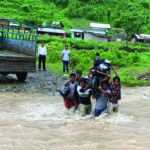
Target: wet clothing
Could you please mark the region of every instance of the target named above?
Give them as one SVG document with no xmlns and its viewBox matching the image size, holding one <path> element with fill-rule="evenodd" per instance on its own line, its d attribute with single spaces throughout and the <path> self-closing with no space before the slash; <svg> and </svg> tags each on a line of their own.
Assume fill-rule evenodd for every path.
<svg viewBox="0 0 150 150">
<path fill-rule="evenodd" d="M 107 106 L 106 108 L 100 109 L 95 109 L 94 115 L 95 113 L 95 117 L 99 117 L 101 114 L 106 113 L 107 113 Z"/>
<path fill-rule="evenodd" d="M 77 108 L 77 104 L 78 106 L 76 99 L 74 98 L 69 98 L 65 97 L 64 100 L 64 104 L 67 109 L 71 109 L 69 108 L 73 107 Z"/>
<path fill-rule="evenodd" d="M 80 108 L 81 116 L 84 116 L 90 114 L 90 113 L 92 109 L 91 99 L 92 91 L 91 89 L 86 89 L 84 92 L 84 89 L 80 86 L 78 86 L 77 89 L 78 95 L 79 93 L 79 98 Z"/>
<path fill-rule="evenodd" d="M 119 83 L 116 87 L 113 83 L 111 84 L 110 85 L 110 89 L 111 93 L 110 97 L 109 102 L 108 110 L 110 114 L 113 112 L 118 112 L 119 107 L 118 100 L 122 99 L 121 98 L 121 86 Z"/>
<path fill-rule="evenodd" d="M 91 104 L 91 100 L 92 90 L 91 89 L 87 89 L 84 91 L 81 86 L 78 86 L 77 89 L 77 91 L 79 95 L 79 100 L 80 104 L 86 105 L 90 105 Z"/>
<path fill-rule="evenodd" d="M 107 95 L 103 93 L 101 93 L 99 98 L 97 99 L 95 109 L 103 109 L 107 108 L 108 98 L 109 100 L 109 95 Z M 106 91 L 110 93 L 110 90 L 106 89 L 108 90 Z"/>
<path fill-rule="evenodd" d="M 77 94 L 78 96 L 77 88 L 78 84 L 75 80 L 75 83 L 73 84 L 69 81 L 68 81 L 63 85 L 69 87 L 71 91 L 71 93 L 66 97 L 69 98 L 75 98 L 76 99 Z"/>
<path fill-rule="evenodd" d="M 109 101 L 108 107 L 108 111 L 111 115 L 112 112 L 118 112 L 119 108 L 119 104 L 114 104 L 110 102 Z"/>
<path fill-rule="evenodd" d="M 69 81 L 65 83 L 64 86 L 70 87 L 69 88 L 71 91 L 69 95 L 65 97 L 64 98 L 64 103 L 66 108 L 69 109 L 72 107 L 73 107 L 77 108 L 78 106 L 78 104 L 76 98 L 78 96 L 77 89 L 78 83 L 76 82 L 73 84 Z"/>
<path fill-rule="evenodd" d="M 87 105 L 81 104 L 80 103 L 80 108 L 81 116 L 89 115 L 91 113 L 92 109 L 92 104 Z"/>
<path fill-rule="evenodd" d="M 109 101 L 113 104 L 117 104 L 118 102 L 119 99 L 120 101 L 121 97 L 121 86 L 119 83 L 116 87 L 114 84 L 111 84 L 110 87 L 111 95 L 110 96 L 110 100 Z"/>
</svg>

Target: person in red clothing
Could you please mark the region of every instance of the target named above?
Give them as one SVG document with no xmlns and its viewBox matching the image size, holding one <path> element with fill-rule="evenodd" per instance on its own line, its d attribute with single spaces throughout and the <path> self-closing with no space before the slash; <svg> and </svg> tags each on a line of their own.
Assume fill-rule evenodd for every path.
<svg viewBox="0 0 150 150">
<path fill-rule="evenodd" d="M 64 96 L 64 103 L 66 108 L 69 109 L 73 107 L 75 107 L 76 110 L 78 106 L 78 104 L 76 98 L 78 96 L 77 89 L 78 84 L 75 80 L 76 76 L 74 73 L 71 73 L 70 76 L 70 80 L 64 84 L 64 86 L 69 88 L 70 90 L 69 96 L 68 94 L 65 98 Z"/>
</svg>

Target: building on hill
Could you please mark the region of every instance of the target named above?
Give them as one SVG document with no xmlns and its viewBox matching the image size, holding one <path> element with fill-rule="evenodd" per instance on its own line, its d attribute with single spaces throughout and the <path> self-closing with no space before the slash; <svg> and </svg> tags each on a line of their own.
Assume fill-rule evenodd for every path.
<svg viewBox="0 0 150 150">
<path fill-rule="evenodd" d="M 105 43 L 106 42 L 108 42 L 108 38 L 107 33 L 105 30 L 91 29 L 76 28 L 72 28 L 71 31 L 71 38 L 73 39 L 82 40 L 80 39 L 89 40 Z"/>
<path fill-rule="evenodd" d="M 108 42 L 108 39 L 107 32 L 105 31 L 94 29 L 88 29 L 84 31 L 84 40 L 90 40 L 99 42 L 104 43 Z"/>
<path fill-rule="evenodd" d="M 64 26 L 61 22 L 47 22 L 49 23 L 45 22 L 41 25 L 43 26 L 38 28 L 38 33 L 41 34 L 47 34 L 57 36 L 66 37 L 66 33 L 64 29 L 63 30 Z"/>
<path fill-rule="evenodd" d="M 47 34 L 57 36 L 66 37 L 66 35 L 65 30 L 61 29 L 47 28 L 40 28 L 39 26 L 38 31 L 38 33 L 41 34 Z"/>
<path fill-rule="evenodd" d="M 146 43 L 150 43 L 150 35 L 146 34 L 141 34 L 137 35 L 139 34 L 134 34 L 132 37 L 132 41 Z"/>
<path fill-rule="evenodd" d="M 84 30 L 86 29 L 78 28 L 73 28 L 69 31 L 71 31 L 71 37 L 72 39 L 76 39 L 79 40 L 84 39 Z"/>
</svg>

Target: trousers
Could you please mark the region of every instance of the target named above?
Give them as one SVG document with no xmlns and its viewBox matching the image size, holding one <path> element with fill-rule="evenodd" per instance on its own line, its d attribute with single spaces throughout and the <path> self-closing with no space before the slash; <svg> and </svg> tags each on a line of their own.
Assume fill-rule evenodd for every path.
<svg viewBox="0 0 150 150">
<path fill-rule="evenodd" d="M 39 55 L 39 71 L 41 68 L 41 63 L 43 63 L 43 70 L 46 70 L 45 63 L 46 65 L 46 56 L 44 55 Z"/>
<path fill-rule="evenodd" d="M 69 61 L 63 61 L 63 71 L 65 74 L 65 67 L 67 71 L 67 73 L 69 73 L 69 67 L 68 69 L 69 63 Z"/>
</svg>

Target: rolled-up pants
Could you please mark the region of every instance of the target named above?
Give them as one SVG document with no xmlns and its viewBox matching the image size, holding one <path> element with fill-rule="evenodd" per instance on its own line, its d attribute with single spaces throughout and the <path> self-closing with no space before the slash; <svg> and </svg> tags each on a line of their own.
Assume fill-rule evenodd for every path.
<svg viewBox="0 0 150 150">
<path fill-rule="evenodd" d="M 64 104 L 67 109 L 71 109 L 69 108 L 73 107 L 77 108 L 78 104 L 77 106 L 77 102 L 75 98 L 66 98 L 65 96 L 64 100 Z"/>
</svg>

